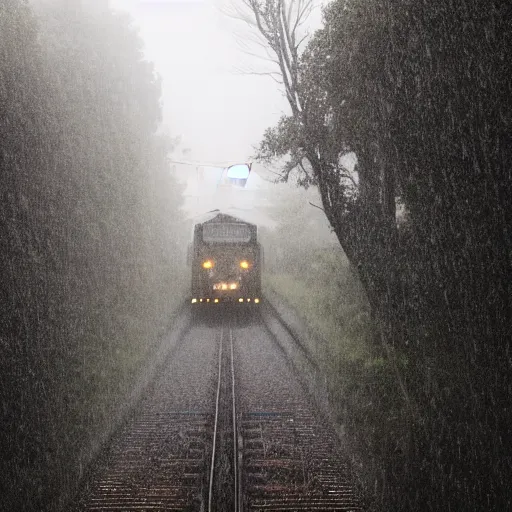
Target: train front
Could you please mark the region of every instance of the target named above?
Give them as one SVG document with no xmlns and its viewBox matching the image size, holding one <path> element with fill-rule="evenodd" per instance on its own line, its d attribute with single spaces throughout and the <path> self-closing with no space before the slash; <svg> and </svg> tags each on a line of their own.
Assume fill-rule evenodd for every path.
<svg viewBox="0 0 512 512">
<path fill-rule="evenodd" d="M 227 215 L 219 214 L 212 219 L 195 226 L 192 263 L 192 304 L 199 305 L 234 304 L 246 305 L 253 304 L 259 304 L 261 299 L 261 273 L 260 248 L 257 238 L 257 226 Z"/>
</svg>

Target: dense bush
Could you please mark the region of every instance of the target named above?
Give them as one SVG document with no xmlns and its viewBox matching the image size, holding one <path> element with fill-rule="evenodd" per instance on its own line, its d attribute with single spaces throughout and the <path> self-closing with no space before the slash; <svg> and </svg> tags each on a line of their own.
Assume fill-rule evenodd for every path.
<svg viewBox="0 0 512 512">
<path fill-rule="evenodd" d="M 505 20 L 504 2 L 461 2 L 452 7 L 414 2 L 386 1 L 378 6 L 358 0 L 351 2 L 334 2 L 326 13 L 331 57 L 326 73 L 333 101 L 345 104 L 337 120 L 361 160 L 361 172 L 374 173 L 373 181 L 385 192 L 385 182 L 379 182 L 379 173 L 390 176 L 408 214 L 394 237 L 386 237 L 388 266 L 397 268 L 395 274 L 386 276 L 388 289 L 383 312 L 376 311 L 386 336 L 385 346 L 392 346 L 409 361 L 409 367 L 397 370 L 397 379 L 403 389 L 403 406 L 408 415 L 407 444 L 381 459 L 386 471 L 382 484 L 387 486 L 381 505 L 401 509 L 457 510 L 504 509 L 510 507 L 512 496 L 503 476 L 512 474 L 510 458 L 499 456 L 510 451 L 506 433 L 512 416 L 506 403 L 510 387 L 510 305 L 512 266 L 510 247 L 512 182 L 509 170 L 511 161 L 510 66 L 506 57 L 512 47 L 512 32 Z"/>
<path fill-rule="evenodd" d="M 158 336 L 168 327 L 170 315 L 179 296 L 181 263 L 179 202 L 180 190 L 172 178 L 166 159 L 171 145 L 165 137 L 156 135 L 160 114 L 160 86 L 152 66 L 142 58 L 142 43 L 126 18 L 104 9 L 81 6 L 82 2 L 43 2 L 35 14 L 24 0 L 6 0 L 0 7 L 0 176 L 2 199 L 0 207 L 1 279 L 1 330 L 0 397 L 2 421 L 0 474 L 7 487 L 2 499 L 8 510 L 56 510 L 70 495 L 91 455 L 109 430 Z"/>
</svg>

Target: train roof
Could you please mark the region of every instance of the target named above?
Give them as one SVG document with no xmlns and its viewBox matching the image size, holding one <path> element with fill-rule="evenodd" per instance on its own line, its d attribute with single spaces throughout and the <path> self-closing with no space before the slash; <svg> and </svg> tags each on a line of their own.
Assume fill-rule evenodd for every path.
<svg viewBox="0 0 512 512">
<path fill-rule="evenodd" d="M 203 215 L 200 222 L 196 222 L 196 225 L 200 224 L 213 223 L 241 223 L 252 226 L 256 226 L 255 224 L 246 221 L 240 218 L 229 215 L 223 213 L 218 210 L 214 210 Z"/>
</svg>

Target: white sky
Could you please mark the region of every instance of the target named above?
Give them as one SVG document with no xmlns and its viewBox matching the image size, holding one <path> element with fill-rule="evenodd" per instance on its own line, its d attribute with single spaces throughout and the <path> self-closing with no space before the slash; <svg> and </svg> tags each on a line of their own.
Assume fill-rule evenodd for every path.
<svg viewBox="0 0 512 512">
<path fill-rule="evenodd" d="M 265 129 L 275 124 L 282 113 L 288 113 L 288 106 L 276 83 L 269 77 L 236 74 L 236 68 L 259 70 L 264 69 L 265 63 L 243 53 L 236 41 L 234 32 L 243 33 L 246 29 L 243 22 L 235 21 L 222 14 L 220 7 L 233 0 L 111 0 L 112 7 L 126 9 L 132 14 L 145 42 L 147 58 L 155 63 L 156 69 L 163 79 L 164 130 L 173 136 L 181 135 L 183 146 L 191 149 L 190 158 L 211 163 L 244 161 L 253 154 L 253 148 L 259 141 Z M 319 26 L 320 8 L 311 18 L 313 25 Z"/>
<path fill-rule="evenodd" d="M 177 152 L 172 156 L 177 160 L 192 160 L 204 163 L 203 174 L 208 170 L 207 164 L 223 165 L 228 163 L 245 162 L 254 154 L 253 147 L 259 143 L 265 129 L 276 124 L 281 115 L 288 112 L 288 105 L 277 84 L 270 77 L 236 73 L 237 69 L 268 72 L 269 63 L 244 53 L 237 42 L 236 36 L 248 39 L 252 33 L 243 22 L 234 20 L 223 14 L 221 9 L 234 4 L 239 5 L 241 0 L 110 0 L 110 6 L 130 11 L 144 41 L 147 59 L 153 62 L 163 81 L 163 130 L 170 135 L 182 137 L 182 149 L 191 148 L 191 153 L 184 155 Z M 256 162 L 245 189 L 225 190 L 199 180 L 195 166 L 175 165 L 175 177 L 187 184 L 183 208 L 187 217 L 192 218 L 207 211 L 217 208 L 255 223 L 272 228 L 275 224 L 264 214 L 268 188 L 274 186 L 258 177 L 267 173 Z M 321 12 L 319 8 L 310 16 L 311 31 L 320 26 Z"/>
</svg>

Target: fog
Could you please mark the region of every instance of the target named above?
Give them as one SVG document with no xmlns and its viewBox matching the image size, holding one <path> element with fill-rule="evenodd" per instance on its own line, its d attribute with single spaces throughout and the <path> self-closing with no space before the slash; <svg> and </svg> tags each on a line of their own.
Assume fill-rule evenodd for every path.
<svg viewBox="0 0 512 512">
<path fill-rule="evenodd" d="M 148 1 L 112 0 L 113 8 L 129 11 L 144 40 L 147 58 L 153 62 L 163 81 L 163 130 L 173 136 L 181 136 L 182 149 L 191 149 L 188 158 L 209 163 L 220 163 L 244 160 L 250 157 L 264 130 L 275 123 L 282 113 L 288 110 L 287 102 L 273 80 L 268 77 L 244 73 L 248 71 L 259 71 L 267 65 L 256 58 L 250 59 L 237 42 L 237 35 L 242 38 L 249 35 L 244 23 L 227 17 L 223 12 L 228 6 L 228 1 L 208 0 L 178 1 L 174 0 Z"/>
<path fill-rule="evenodd" d="M 145 57 L 153 63 L 162 81 L 162 132 L 180 141 L 171 156 L 176 177 L 185 187 L 183 209 L 187 218 L 194 219 L 207 211 L 217 208 L 272 229 L 276 224 L 265 211 L 268 206 L 269 190 L 276 175 L 256 162 L 245 190 L 218 190 L 215 183 L 218 172 L 213 166 L 222 166 L 237 162 L 251 161 L 257 145 L 266 129 L 274 125 L 282 115 L 290 113 L 283 89 L 267 73 L 277 70 L 257 41 L 254 30 L 238 17 L 237 6 L 242 5 L 231 0 L 111 0 L 111 8 L 130 14 L 144 42 Z M 316 7 L 302 33 L 312 33 L 321 23 L 321 9 Z M 193 162 L 202 166 L 202 176 L 212 175 L 209 181 L 198 183 L 196 166 L 184 165 L 178 162 Z M 272 193 L 274 200 L 280 197 Z"/>
<path fill-rule="evenodd" d="M 290 26 L 282 3 L 260 0 L 254 5 L 264 33 L 283 65 L 288 98 L 270 76 L 272 67 L 247 24 L 225 14 L 237 0 L 5 0 L 0 3 L 0 189 L 1 333 L 0 398 L 2 421 L 0 473 L 7 484 L 2 502 L 11 510 L 64 510 L 91 462 L 131 407 L 153 360 L 175 325 L 191 290 L 189 273 L 184 267 L 188 233 L 196 216 L 216 208 L 256 223 L 265 255 L 263 296 L 291 306 L 319 338 L 317 355 L 332 394 L 333 411 L 373 510 L 510 510 L 510 443 L 511 338 L 512 254 L 511 102 L 512 34 L 505 9 L 469 0 L 444 5 L 410 0 L 338 0 L 328 4 L 322 29 L 318 5 L 306 23 Z M 257 159 L 271 164 L 254 163 L 246 187 L 236 188 L 219 180 L 219 169 Z M 295 50 L 293 36 L 309 45 L 303 54 Z M 289 178 L 288 184 L 272 184 L 280 172 Z M 300 14 L 304 3 L 290 1 Z"/>
</svg>

